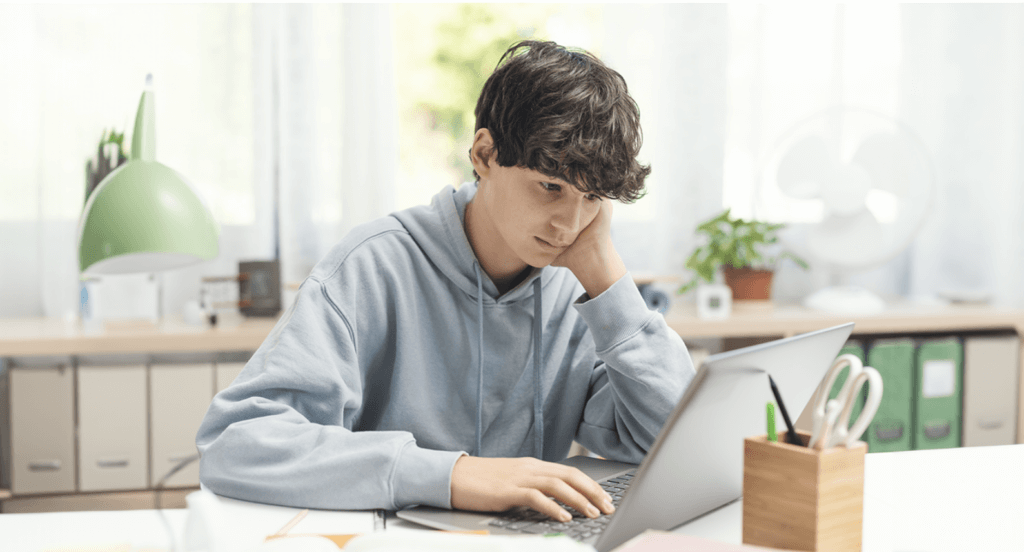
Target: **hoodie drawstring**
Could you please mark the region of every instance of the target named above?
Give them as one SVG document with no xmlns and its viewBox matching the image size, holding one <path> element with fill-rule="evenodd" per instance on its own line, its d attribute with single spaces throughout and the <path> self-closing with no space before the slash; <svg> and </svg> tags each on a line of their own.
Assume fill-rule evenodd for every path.
<svg viewBox="0 0 1024 552">
<path fill-rule="evenodd" d="M 474 263 L 474 268 L 477 286 L 478 312 L 478 382 L 477 405 L 476 434 L 476 456 L 482 456 L 482 411 L 483 377 L 484 373 L 483 366 L 483 299 L 482 280 L 478 263 Z"/>
<path fill-rule="evenodd" d="M 543 434 L 544 427 L 541 374 L 543 349 L 542 344 L 542 290 L 541 279 L 539 275 L 533 282 L 534 290 L 534 298 L 535 314 L 533 322 L 534 345 L 534 415 L 535 429 L 534 433 L 535 449 L 535 456 L 543 460 L 543 445 L 544 441 Z"/>
<path fill-rule="evenodd" d="M 543 460 L 544 442 L 544 424 L 541 375 L 543 350 L 542 343 L 542 288 L 540 275 L 533 282 L 535 311 L 533 323 L 533 339 L 534 421 L 534 443 L 535 457 Z M 476 430 L 476 456 L 482 456 L 482 405 L 484 372 L 483 365 L 483 297 L 482 280 L 479 264 L 473 263 L 477 286 L 478 312 L 478 380 Z"/>
</svg>

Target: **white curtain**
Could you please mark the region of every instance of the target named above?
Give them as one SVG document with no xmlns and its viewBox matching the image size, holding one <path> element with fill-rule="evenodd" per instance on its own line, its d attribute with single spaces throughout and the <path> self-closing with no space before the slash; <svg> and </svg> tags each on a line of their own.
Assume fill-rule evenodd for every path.
<svg viewBox="0 0 1024 552">
<path fill-rule="evenodd" d="M 632 205 L 616 205 L 613 221 L 613 239 L 628 268 L 634 273 L 679 274 L 695 241 L 692 230 L 697 221 L 711 216 L 722 209 L 723 136 L 726 120 L 726 97 L 728 38 L 728 9 L 726 5 L 659 5 L 608 5 L 604 12 L 605 30 L 601 52 L 603 60 L 625 78 L 631 94 L 640 106 L 644 143 L 640 158 L 653 169 L 647 181 L 648 195 Z"/>
<path fill-rule="evenodd" d="M 239 260 L 269 260 L 280 254 L 283 282 L 296 284 L 351 226 L 390 213 L 395 161 L 394 102 L 388 7 L 373 5 L 239 5 L 0 6 L 0 151 L 0 317 L 45 316 L 62 317 L 77 312 L 78 273 L 75 234 L 83 199 L 85 160 L 95 151 L 101 131 L 112 127 L 129 132 L 146 73 L 154 73 L 157 105 L 157 159 L 185 175 L 200 189 L 221 226 L 220 254 L 215 260 L 163 274 L 162 314 L 179 316 L 186 301 L 198 299 L 201 277 L 235 274 Z M 137 286 L 139 277 L 106 278 L 123 291 Z"/>
<path fill-rule="evenodd" d="M 753 214 L 759 170 L 784 131 L 799 120 L 834 104 L 867 107 L 904 123 L 924 141 L 935 167 L 936 192 L 933 210 L 907 250 L 881 266 L 849 275 L 849 280 L 881 294 L 926 299 L 945 292 L 987 293 L 997 303 L 1024 305 L 1024 293 L 1019 284 L 1024 276 L 1023 224 L 1024 130 L 1024 7 L 1017 5 L 893 5 L 870 4 L 730 5 L 725 156 L 723 191 L 725 204 L 744 217 Z M 775 299 L 794 301 L 831 282 L 829 273 L 819 266 L 806 273 L 792 264 L 783 264 L 774 288 Z M 807 234 L 796 226 L 787 233 L 798 247 Z"/>
<path fill-rule="evenodd" d="M 920 132 L 936 163 L 939 195 L 932 214 L 913 246 L 905 278 L 911 293 L 933 293 L 945 290 L 989 292 L 996 301 L 1024 307 L 1024 138 L 1024 6 L 1017 4 L 981 5 L 946 4 L 940 5 L 905 5 L 901 8 L 903 41 L 903 68 L 900 75 L 900 114 Z"/>
<path fill-rule="evenodd" d="M 205 193 L 222 225 L 222 252 L 218 260 L 164 274 L 163 314 L 178 314 L 184 302 L 197 297 L 201 276 L 234 274 L 239 260 L 281 258 L 284 281 L 298 283 L 327 251 L 354 226 L 394 210 L 397 141 L 390 13 L 388 5 L 256 5 L 0 6 L 0 151 L 0 316 L 63 315 L 78 308 L 74 234 L 83 196 L 83 166 L 104 127 L 130 128 L 145 73 L 156 75 L 158 159 L 189 177 Z M 1024 7 L 1017 5 L 732 5 L 607 5 L 599 54 L 625 77 L 640 107 L 645 139 L 641 160 L 652 165 L 648 196 L 634 205 L 617 207 L 612 237 L 633 272 L 679 273 L 695 242 L 693 226 L 727 206 L 744 217 L 752 214 L 760 164 L 785 129 L 807 115 L 841 102 L 869 107 L 903 121 L 923 139 L 936 165 L 936 206 L 910 247 L 889 263 L 851 278 L 881 294 L 928 295 L 943 291 L 982 291 L 1005 303 L 1024 305 L 1020 282 L 1024 273 L 1024 182 Z M 823 270 L 804 272 L 787 263 L 776 278 L 775 298 L 796 301 L 828 281 Z"/>
<path fill-rule="evenodd" d="M 256 134 L 266 140 L 260 144 L 261 178 L 273 197 L 275 181 L 280 199 L 280 249 L 283 282 L 299 284 L 326 252 L 352 228 L 393 211 L 397 147 L 389 7 L 385 5 L 345 5 L 256 5 L 255 10 L 255 52 L 262 70 L 254 93 L 265 110 L 259 124 L 266 126 Z"/>
</svg>

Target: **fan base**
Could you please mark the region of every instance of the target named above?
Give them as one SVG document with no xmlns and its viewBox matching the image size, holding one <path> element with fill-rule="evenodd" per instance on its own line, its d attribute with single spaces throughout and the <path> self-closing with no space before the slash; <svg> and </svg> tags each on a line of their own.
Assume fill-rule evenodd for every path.
<svg viewBox="0 0 1024 552">
<path fill-rule="evenodd" d="M 857 286 L 835 286 L 822 289 L 808 296 L 803 302 L 804 306 L 813 309 L 836 314 L 861 315 L 879 314 L 885 310 L 885 302 L 877 294 Z"/>
</svg>

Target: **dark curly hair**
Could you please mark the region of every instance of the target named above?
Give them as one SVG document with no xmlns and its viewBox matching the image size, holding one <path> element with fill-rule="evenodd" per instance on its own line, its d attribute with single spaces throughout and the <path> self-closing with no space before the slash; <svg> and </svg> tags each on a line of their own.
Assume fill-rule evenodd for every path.
<svg viewBox="0 0 1024 552">
<path fill-rule="evenodd" d="M 476 106 L 476 130 L 487 127 L 493 139 L 499 165 L 525 167 L 572 184 L 582 191 L 630 203 L 645 195 L 644 182 L 651 169 L 635 160 L 643 142 L 638 107 L 630 96 L 624 78 L 588 52 L 570 50 L 555 43 L 526 40 L 514 44 L 504 54 L 484 86 Z"/>
</svg>

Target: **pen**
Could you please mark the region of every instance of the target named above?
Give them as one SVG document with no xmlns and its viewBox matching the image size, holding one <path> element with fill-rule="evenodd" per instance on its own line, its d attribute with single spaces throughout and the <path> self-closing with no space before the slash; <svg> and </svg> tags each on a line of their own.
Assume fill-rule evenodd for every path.
<svg viewBox="0 0 1024 552">
<path fill-rule="evenodd" d="M 767 438 L 769 442 L 777 442 L 777 437 L 775 425 L 775 414 L 774 403 L 769 401 L 766 406 L 767 410 Z"/>
<path fill-rule="evenodd" d="M 296 525 L 309 513 L 309 509 L 305 509 L 301 511 L 278 531 L 274 536 L 284 536 Z"/>
<path fill-rule="evenodd" d="M 769 382 L 773 393 L 775 397 L 787 428 L 786 441 L 791 444 L 803 447 L 804 445 L 799 438 L 789 416 L 779 391 L 773 379 L 769 376 Z"/>
</svg>

